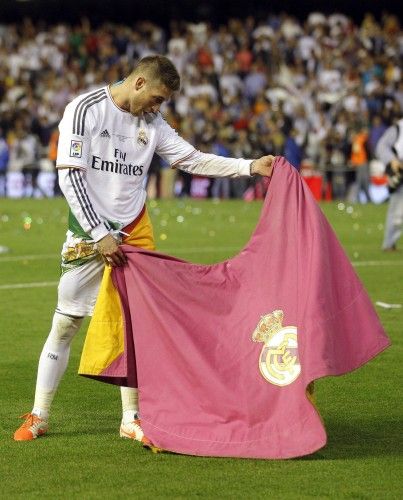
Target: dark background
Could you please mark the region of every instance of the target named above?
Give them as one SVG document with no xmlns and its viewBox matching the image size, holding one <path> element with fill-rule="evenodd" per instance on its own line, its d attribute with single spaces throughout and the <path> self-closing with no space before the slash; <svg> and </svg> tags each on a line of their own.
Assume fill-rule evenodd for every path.
<svg viewBox="0 0 403 500">
<path fill-rule="evenodd" d="M 184 19 L 189 21 L 208 20 L 214 25 L 224 22 L 230 17 L 245 17 L 250 14 L 258 18 L 266 18 L 269 12 L 279 13 L 284 11 L 303 20 L 311 11 L 320 11 L 325 13 L 342 12 L 353 18 L 356 22 L 360 22 L 366 12 L 372 12 L 378 19 L 384 11 L 398 14 L 400 0 L 365 1 L 361 0 L 295 1 L 283 0 L 172 0 L 115 0 L 111 1 L 91 0 L 0 0 L 0 23 L 18 22 L 28 15 L 36 20 L 42 20 L 50 22 L 62 21 L 72 24 L 78 23 L 81 16 L 85 15 L 95 24 L 107 21 L 122 22 L 129 25 L 141 19 L 147 19 L 152 20 L 161 25 L 166 26 L 171 19 Z"/>
</svg>

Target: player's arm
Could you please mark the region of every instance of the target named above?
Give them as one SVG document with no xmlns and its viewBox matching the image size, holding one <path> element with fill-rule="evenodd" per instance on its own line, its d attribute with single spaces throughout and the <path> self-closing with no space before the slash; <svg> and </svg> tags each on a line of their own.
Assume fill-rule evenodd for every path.
<svg viewBox="0 0 403 500">
<path fill-rule="evenodd" d="M 241 158 L 237 159 L 224 157 L 212 154 L 204 153 L 194 149 L 193 153 L 184 159 L 178 161 L 170 167 L 178 168 L 192 174 L 200 175 L 208 177 L 228 177 L 232 178 L 245 177 L 249 177 L 253 175 L 271 176 L 274 158 L 272 155 L 264 156 L 255 160 L 248 160 Z"/>
<path fill-rule="evenodd" d="M 126 262 L 126 258 L 109 230 L 107 223 L 94 208 L 94 204 L 88 194 L 86 174 L 91 142 L 91 118 L 87 117 L 84 128 L 81 122 L 77 125 L 77 104 L 74 100 L 67 107 L 59 127 L 60 134 L 56 166 L 57 166 L 60 187 L 69 205 L 72 212 L 83 229 L 96 242 L 98 251 L 110 265 L 122 265 Z"/>
<path fill-rule="evenodd" d="M 239 158 L 228 158 L 212 154 L 204 153 L 197 150 L 190 144 L 178 135 L 176 131 L 172 128 L 160 117 L 159 138 L 156 149 L 156 153 L 162 157 L 173 168 L 178 168 L 189 173 L 209 177 L 229 177 L 233 178 L 244 177 L 249 177 L 256 174 L 267 176 L 271 176 L 274 160 L 274 156 L 271 155 L 262 157 L 256 160 Z"/>
<path fill-rule="evenodd" d="M 124 265 L 127 259 L 125 255 L 119 247 L 117 242 L 110 232 L 106 223 L 94 209 L 92 202 L 87 192 L 87 184 L 84 171 L 76 167 L 61 164 L 58 168 L 59 185 L 74 215 L 81 226 L 92 238 L 96 243 L 96 247 L 98 251 L 104 258 L 105 262 L 114 266 Z"/>
</svg>

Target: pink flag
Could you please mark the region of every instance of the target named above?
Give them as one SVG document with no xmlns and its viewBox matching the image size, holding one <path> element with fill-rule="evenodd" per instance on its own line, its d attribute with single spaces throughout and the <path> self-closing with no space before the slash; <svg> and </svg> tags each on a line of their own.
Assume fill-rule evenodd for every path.
<svg viewBox="0 0 403 500">
<path fill-rule="evenodd" d="M 157 253 L 125 246 L 129 265 L 114 270 L 113 276 L 122 301 L 126 328 L 125 352 L 102 373 L 105 380 L 139 387 L 141 416 L 144 432 L 156 446 L 175 452 L 197 455 L 267 458 L 288 458 L 312 453 L 326 444 L 326 434 L 317 410 L 307 396 L 307 385 L 320 377 L 343 374 L 359 367 L 387 347 L 389 343 L 368 296 L 310 191 L 295 169 L 284 158 L 277 158 L 259 222 L 247 246 L 235 258 L 213 265 L 197 265 Z"/>
</svg>

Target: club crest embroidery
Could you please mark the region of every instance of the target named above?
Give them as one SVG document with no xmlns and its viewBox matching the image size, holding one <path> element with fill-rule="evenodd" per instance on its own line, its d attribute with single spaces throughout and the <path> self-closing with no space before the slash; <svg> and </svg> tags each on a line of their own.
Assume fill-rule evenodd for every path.
<svg viewBox="0 0 403 500">
<path fill-rule="evenodd" d="M 145 130 L 141 129 L 138 132 L 137 143 L 141 145 L 147 145 L 148 143 L 148 138 L 146 134 Z"/>
<path fill-rule="evenodd" d="M 276 310 L 262 317 L 252 335 L 253 342 L 264 342 L 259 359 L 259 368 L 262 375 L 268 382 L 278 386 L 285 386 L 294 382 L 298 377 L 301 371 L 301 367 L 298 355 L 297 330 L 295 326 L 282 326 L 284 314 L 282 310 Z"/>
</svg>

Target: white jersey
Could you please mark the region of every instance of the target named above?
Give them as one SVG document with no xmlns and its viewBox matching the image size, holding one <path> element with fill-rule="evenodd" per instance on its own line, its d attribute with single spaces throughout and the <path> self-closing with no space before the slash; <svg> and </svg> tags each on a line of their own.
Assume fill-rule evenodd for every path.
<svg viewBox="0 0 403 500">
<path fill-rule="evenodd" d="M 60 135 L 56 167 L 67 166 L 76 166 L 85 171 L 88 196 L 92 203 L 94 211 L 104 219 L 126 225 L 136 217 L 143 207 L 146 196 L 144 181 L 154 153 L 160 154 L 171 166 L 194 151 L 193 147 L 178 136 L 174 130 L 163 120 L 160 114 L 143 117 L 136 117 L 116 106 L 111 98 L 108 87 L 85 94 L 76 98 L 67 106 L 62 120 L 59 125 Z"/>
<path fill-rule="evenodd" d="M 112 228 L 120 228 L 132 222 L 140 212 L 145 202 L 146 196 L 144 181 L 154 153 L 158 154 L 171 166 L 201 175 L 238 177 L 242 175 L 249 175 L 250 161 L 239 159 L 232 159 L 201 153 L 179 136 L 173 128 L 169 126 L 159 113 L 155 114 L 147 113 L 141 116 L 135 116 L 121 109 L 114 103 L 108 86 L 76 97 L 67 107 L 59 126 L 60 134 L 56 167 L 78 167 L 63 171 L 62 178 L 65 189 L 61 186 L 72 211 L 81 228 L 95 240 L 99 240 Z"/>
</svg>

